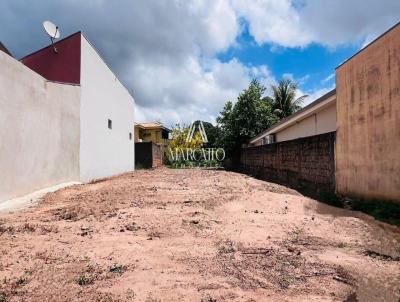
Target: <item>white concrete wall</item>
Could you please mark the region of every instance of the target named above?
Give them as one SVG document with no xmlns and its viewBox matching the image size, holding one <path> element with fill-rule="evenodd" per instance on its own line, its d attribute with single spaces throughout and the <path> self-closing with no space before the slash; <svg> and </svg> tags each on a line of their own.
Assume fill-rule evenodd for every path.
<svg viewBox="0 0 400 302">
<path fill-rule="evenodd" d="M 307 117 L 295 124 L 276 133 L 276 140 L 277 142 L 290 140 L 298 138 L 310 136 L 336 131 L 336 102 L 334 102 L 320 111 Z"/>
<path fill-rule="evenodd" d="M 281 131 L 276 133 L 276 140 L 277 142 L 290 140 L 302 137 L 311 136 L 316 134 L 315 132 L 316 126 L 315 115 L 312 115 L 308 117 L 291 126 L 288 127 Z"/>
<path fill-rule="evenodd" d="M 93 179 L 105 177 L 133 170 L 134 166 L 134 100 L 122 84 L 118 80 L 84 36 L 82 36 L 81 45 L 81 128 L 80 151 L 80 173 L 82 181 L 88 181 Z M 112 119 L 112 130 L 108 129 L 108 119 Z M 132 133 L 132 140 L 129 140 L 129 133 Z"/>
<path fill-rule="evenodd" d="M 6 200 L 24 195 L 43 188 L 66 182 L 79 181 L 79 139 L 80 87 L 49 82 L 21 63 L 0 51 L 0 201 Z"/>
</svg>

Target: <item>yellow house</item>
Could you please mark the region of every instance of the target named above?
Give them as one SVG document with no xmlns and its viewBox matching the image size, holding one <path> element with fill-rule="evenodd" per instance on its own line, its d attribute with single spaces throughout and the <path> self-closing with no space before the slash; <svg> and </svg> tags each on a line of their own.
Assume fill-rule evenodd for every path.
<svg viewBox="0 0 400 302">
<path fill-rule="evenodd" d="M 169 142 L 169 134 L 171 130 L 167 128 L 160 123 L 156 122 L 150 122 L 148 123 L 135 123 L 135 127 L 134 131 L 135 137 L 135 142 L 152 142 L 160 145 L 163 154 L 168 146 Z"/>
</svg>

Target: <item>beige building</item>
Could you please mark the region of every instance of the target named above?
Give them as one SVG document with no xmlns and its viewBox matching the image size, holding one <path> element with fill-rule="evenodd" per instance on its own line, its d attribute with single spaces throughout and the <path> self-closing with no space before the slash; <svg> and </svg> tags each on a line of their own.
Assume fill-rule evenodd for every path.
<svg viewBox="0 0 400 302">
<path fill-rule="evenodd" d="M 135 127 L 134 131 L 135 137 L 135 143 L 140 142 L 151 142 L 155 143 L 161 147 L 162 154 L 168 148 L 169 140 L 169 134 L 171 130 L 167 128 L 160 123 L 156 122 L 149 122 L 147 123 L 135 123 Z"/>
<path fill-rule="evenodd" d="M 336 131 L 336 91 L 332 90 L 326 94 L 305 107 L 266 130 L 249 141 L 251 146 L 263 145 L 271 143 L 291 140 Z"/>
</svg>

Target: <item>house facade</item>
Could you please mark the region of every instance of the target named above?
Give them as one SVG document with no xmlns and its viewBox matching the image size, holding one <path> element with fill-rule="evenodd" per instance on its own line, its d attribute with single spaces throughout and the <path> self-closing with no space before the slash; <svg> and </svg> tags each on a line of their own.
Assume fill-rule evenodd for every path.
<svg viewBox="0 0 400 302">
<path fill-rule="evenodd" d="M 332 132 L 336 131 L 336 91 L 335 89 L 327 93 L 289 117 L 283 119 L 279 122 L 250 140 L 249 145 L 253 146 L 269 144 L 270 143 L 280 142 Z"/>
<path fill-rule="evenodd" d="M 95 49 L 80 31 L 54 43 L 57 51 L 50 45 L 27 56 L 18 61 L 0 51 L 0 104 L 3 109 L 0 113 L 0 135 L 1 139 L 0 152 L 0 201 L 24 195 L 40 189 L 65 182 L 78 181 L 87 181 L 133 170 L 134 166 L 134 144 L 132 124 L 134 123 L 134 99 L 103 60 Z"/>
<path fill-rule="evenodd" d="M 142 142 L 152 142 L 160 146 L 162 154 L 168 148 L 169 142 L 169 133 L 172 131 L 160 123 L 156 122 L 149 122 L 147 123 L 135 123 L 135 143 Z"/>
<path fill-rule="evenodd" d="M 335 190 L 335 160 L 336 108 L 336 91 L 332 90 L 287 118 L 285 118 L 249 141 L 247 147 L 242 149 L 241 156 L 241 168 L 246 172 L 267 180 L 291 185 L 295 187 L 315 190 L 319 192 L 327 192 Z"/>
</svg>

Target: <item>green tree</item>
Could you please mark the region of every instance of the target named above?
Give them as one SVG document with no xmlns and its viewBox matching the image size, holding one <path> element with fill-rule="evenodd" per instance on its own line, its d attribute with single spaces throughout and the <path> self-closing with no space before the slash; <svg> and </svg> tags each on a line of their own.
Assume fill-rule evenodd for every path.
<svg viewBox="0 0 400 302">
<path fill-rule="evenodd" d="M 234 104 L 230 101 L 227 102 L 217 119 L 217 123 L 220 130 L 218 144 L 224 147 L 228 156 L 232 156 L 235 152 L 239 152 L 241 145 L 247 143 L 249 139 L 255 136 L 272 125 L 277 122 L 277 118 L 272 112 L 272 108 L 269 100 L 267 97 L 263 97 L 266 88 L 254 79 L 251 82 L 248 88 L 243 91 L 239 96 L 236 103 Z"/>
<path fill-rule="evenodd" d="M 272 107 L 272 112 L 281 119 L 291 115 L 300 109 L 303 102 L 307 95 L 304 95 L 296 99 L 296 92 L 298 88 L 298 84 L 289 79 L 283 79 L 279 81 L 278 85 L 271 85 L 272 95 L 269 99 Z"/>
<path fill-rule="evenodd" d="M 169 148 L 172 149 L 179 148 L 183 149 L 188 148 L 192 148 L 194 149 L 199 148 L 203 146 L 203 141 L 201 137 L 200 133 L 196 132 L 193 137 L 190 141 L 187 141 L 187 137 L 189 132 L 189 126 L 183 125 L 182 127 L 180 124 L 176 124 L 171 133 L 171 139 L 169 144 Z"/>
</svg>

